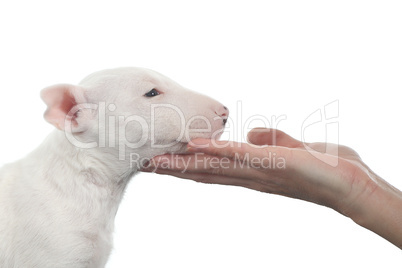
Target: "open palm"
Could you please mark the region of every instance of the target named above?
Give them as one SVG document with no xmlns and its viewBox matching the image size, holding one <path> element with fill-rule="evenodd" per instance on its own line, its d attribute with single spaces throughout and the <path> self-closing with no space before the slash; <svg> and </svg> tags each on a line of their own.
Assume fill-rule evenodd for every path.
<svg viewBox="0 0 402 268">
<path fill-rule="evenodd" d="M 392 222 L 399 231 L 399 239 L 394 233 L 378 225 L 373 219 L 375 213 L 385 214 L 384 218 L 388 216 L 394 219 L 392 207 L 400 208 L 401 192 L 372 172 L 355 151 L 347 147 L 332 144 L 320 143 L 304 143 L 291 137 L 283 132 L 275 129 L 256 128 L 249 132 L 248 137 L 249 143 L 243 143 L 202 139 L 196 139 L 189 143 L 187 154 L 179 155 L 164 155 L 155 157 L 144 171 L 170 175 L 199 182 L 240 186 L 260 191 L 309 201 L 332 208 L 346 216 L 350 217 L 361 225 L 378 233 L 400 247 L 402 246 L 402 234 L 399 220 Z"/>
</svg>

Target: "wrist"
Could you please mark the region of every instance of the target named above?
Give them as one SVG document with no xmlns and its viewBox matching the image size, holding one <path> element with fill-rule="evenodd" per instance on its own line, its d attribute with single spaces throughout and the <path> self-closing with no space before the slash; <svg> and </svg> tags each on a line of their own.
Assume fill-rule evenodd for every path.
<svg viewBox="0 0 402 268">
<path fill-rule="evenodd" d="M 376 176 L 375 180 L 370 179 L 370 181 L 359 195 L 359 201 L 355 205 L 355 209 L 348 216 L 359 225 L 376 233 L 398 247 L 402 249 L 402 192 L 390 185 L 382 179 Z"/>
</svg>

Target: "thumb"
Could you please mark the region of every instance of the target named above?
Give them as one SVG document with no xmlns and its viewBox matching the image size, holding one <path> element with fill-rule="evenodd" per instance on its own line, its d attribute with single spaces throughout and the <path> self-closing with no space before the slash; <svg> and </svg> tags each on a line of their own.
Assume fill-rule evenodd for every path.
<svg viewBox="0 0 402 268">
<path fill-rule="evenodd" d="M 293 138 L 287 134 L 279 130 L 270 128 L 253 128 L 248 134 L 247 138 L 248 142 L 257 145 L 269 145 L 286 147 L 293 148 L 302 147 L 303 143 Z"/>
</svg>

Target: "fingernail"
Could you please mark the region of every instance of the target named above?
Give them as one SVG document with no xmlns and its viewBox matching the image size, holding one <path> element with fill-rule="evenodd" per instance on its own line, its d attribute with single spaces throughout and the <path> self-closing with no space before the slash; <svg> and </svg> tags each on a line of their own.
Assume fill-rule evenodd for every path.
<svg viewBox="0 0 402 268">
<path fill-rule="evenodd" d="M 151 161 L 153 160 L 149 161 L 145 163 L 144 164 L 140 169 L 140 171 L 145 172 L 153 172 L 155 170 L 155 166 L 153 161 Z"/>
<path fill-rule="evenodd" d="M 150 166 L 152 160 L 148 160 L 150 161 L 145 161 L 142 166 L 142 168 L 146 168 Z"/>
</svg>

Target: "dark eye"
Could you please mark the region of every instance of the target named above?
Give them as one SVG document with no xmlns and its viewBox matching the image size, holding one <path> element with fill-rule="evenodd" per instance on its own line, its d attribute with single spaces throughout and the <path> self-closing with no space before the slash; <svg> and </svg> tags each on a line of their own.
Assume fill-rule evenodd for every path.
<svg viewBox="0 0 402 268">
<path fill-rule="evenodd" d="M 156 89 L 152 89 L 152 90 L 145 94 L 144 96 L 148 97 L 152 97 L 156 96 L 160 94 Z"/>
</svg>

